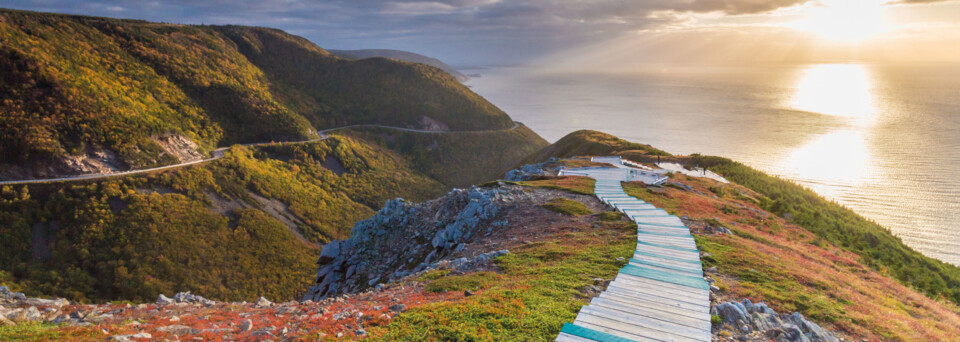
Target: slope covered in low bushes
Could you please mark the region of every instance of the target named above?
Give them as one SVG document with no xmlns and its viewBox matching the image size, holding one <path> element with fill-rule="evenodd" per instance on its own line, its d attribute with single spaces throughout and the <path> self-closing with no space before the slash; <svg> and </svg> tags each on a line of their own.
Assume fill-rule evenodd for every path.
<svg viewBox="0 0 960 342">
<path fill-rule="evenodd" d="M 907 246 L 887 229 L 834 202 L 829 201 L 812 191 L 792 182 L 767 175 L 737 162 L 724 158 L 695 155 L 691 156 L 669 156 L 670 160 L 677 161 L 689 165 L 700 165 L 720 174 L 729 180 L 752 190 L 761 196 L 755 199 L 760 208 L 784 217 L 790 217 L 789 222 L 808 230 L 825 242 L 833 244 L 857 255 L 865 265 L 923 293 L 935 299 L 945 298 L 955 303 L 960 303 L 960 268 L 923 255 Z M 577 131 L 563 138 L 556 143 L 527 158 L 527 162 L 540 162 L 552 157 L 568 157 L 578 155 L 616 155 L 643 160 L 653 160 L 652 156 L 664 153 L 649 146 L 628 142 L 608 134 L 594 131 Z"/>
<path fill-rule="evenodd" d="M 0 268 L 6 279 L 33 295 L 56 295 L 79 300 L 153 300 L 157 294 L 188 290 L 217 299 L 252 300 L 259 295 L 291 299 L 300 293 L 311 279 L 317 254 L 316 244 L 348 236 L 353 223 L 370 215 L 389 198 L 402 197 L 421 201 L 445 192 L 445 186 L 412 170 L 406 160 L 388 151 L 340 136 L 317 143 L 288 145 L 265 148 L 234 148 L 225 157 L 210 164 L 161 173 L 84 183 L 61 183 L 2 188 L 0 192 Z"/>
<path fill-rule="evenodd" d="M 300 140 L 316 136 L 315 130 L 359 123 L 374 123 L 406 127 L 430 127 L 454 130 L 500 129 L 512 126 L 510 117 L 436 67 L 385 59 L 353 61 L 336 57 L 306 40 L 274 29 L 234 26 L 195 26 L 5 10 L 0 9 L 0 111 L 0 179 L 84 173 L 70 166 L 70 158 L 98 157 L 118 169 L 135 169 L 178 162 L 172 151 L 158 142 L 159 136 L 178 135 L 198 145 L 192 148 L 201 152 L 236 143 Z"/>
</svg>

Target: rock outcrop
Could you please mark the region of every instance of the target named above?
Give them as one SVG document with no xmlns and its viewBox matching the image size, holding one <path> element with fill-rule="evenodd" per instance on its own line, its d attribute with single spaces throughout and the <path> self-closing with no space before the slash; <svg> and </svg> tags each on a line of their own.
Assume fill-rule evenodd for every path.
<svg viewBox="0 0 960 342">
<path fill-rule="evenodd" d="M 319 266 L 315 284 L 308 291 L 303 300 L 318 300 L 344 293 L 350 293 L 437 267 L 443 258 L 464 248 L 464 244 L 480 232 L 487 232 L 507 223 L 496 219 L 502 208 L 518 201 L 526 200 L 529 196 L 519 186 L 505 185 L 493 188 L 456 189 L 441 198 L 420 204 L 414 204 L 401 199 L 389 200 L 378 213 L 369 219 L 358 222 L 353 228 L 349 239 L 331 242 L 325 245 L 318 260 Z M 449 261 L 446 266 L 454 268 L 485 262 L 507 251 L 499 251 L 477 256 Z"/>
<path fill-rule="evenodd" d="M 798 313 L 788 314 L 779 314 L 764 303 L 753 304 L 750 300 L 745 299 L 741 302 L 726 302 L 715 306 L 711 312 L 721 318 L 721 324 L 716 331 L 727 330 L 734 340 L 744 341 L 813 342 L 825 341 L 830 342 L 839 342 L 838 338 L 829 331 L 808 320 L 802 315 Z"/>
<path fill-rule="evenodd" d="M 556 176 L 559 165 L 553 160 L 544 163 L 532 164 L 527 164 L 517 169 L 514 169 L 506 172 L 504 176 L 504 180 L 514 182 L 527 181 L 539 176 Z"/>
<path fill-rule="evenodd" d="M 204 156 L 198 150 L 198 145 L 190 139 L 180 134 L 166 134 L 150 138 L 165 151 L 164 152 L 177 158 L 181 163 L 202 160 Z"/>
<path fill-rule="evenodd" d="M 212 305 L 216 303 L 216 302 L 197 295 L 193 295 L 191 292 L 187 291 L 188 292 L 180 292 L 176 294 L 173 298 L 169 298 L 162 294 L 159 295 L 156 304 L 165 305 L 169 304 L 182 303 L 199 304 L 208 305 Z"/>
</svg>

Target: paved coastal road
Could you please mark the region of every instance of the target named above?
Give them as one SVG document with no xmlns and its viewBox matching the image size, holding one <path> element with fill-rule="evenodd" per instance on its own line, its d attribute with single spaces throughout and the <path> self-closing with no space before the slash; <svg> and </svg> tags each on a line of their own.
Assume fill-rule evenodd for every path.
<svg viewBox="0 0 960 342">
<path fill-rule="evenodd" d="M 223 147 L 212 151 L 210 158 L 177 164 L 153 168 L 127 171 L 105 174 L 93 174 L 56 178 L 0 181 L 0 185 L 10 185 L 63 182 L 101 179 L 113 177 L 118 177 L 130 175 L 174 169 L 196 164 L 204 163 L 222 158 L 230 147 Z M 366 127 L 382 128 L 407 132 L 419 133 L 436 134 L 479 133 L 485 133 L 516 130 L 521 124 L 518 122 L 514 122 L 514 126 L 510 128 L 497 130 L 455 131 L 435 131 L 405 128 L 374 124 L 361 124 L 345 126 L 318 131 L 319 138 L 314 139 L 299 141 L 271 142 L 259 143 L 237 144 L 241 146 L 266 146 L 286 144 L 294 144 L 318 142 L 329 138 L 328 133 L 339 130 Z"/>
</svg>

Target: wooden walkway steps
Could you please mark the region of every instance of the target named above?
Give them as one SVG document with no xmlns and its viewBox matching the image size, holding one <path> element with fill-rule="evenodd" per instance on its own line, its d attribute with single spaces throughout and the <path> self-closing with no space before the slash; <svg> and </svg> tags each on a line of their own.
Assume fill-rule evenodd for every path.
<svg viewBox="0 0 960 342">
<path fill-rule="evenodd" d="M 592 173 L 587 170 L 586 175 L 596 179 L 595 194 L 603 202 L 616 208 L 637 223 L 637 247 L 633 256 L 605 291 L 581 309 L 575 321 L 564 325 L 556 341 L 561 342 L 597 341 L 602 342 L 654 341 L 711 341 L 709 287 L 703 276 L 699 253 L 694 240 L 688 229 L 678 217 L 669 214 L 665 211 L 625 193 L 619 177 L 606 177 L 612 173 L 603 171 Z"/>
</svg>

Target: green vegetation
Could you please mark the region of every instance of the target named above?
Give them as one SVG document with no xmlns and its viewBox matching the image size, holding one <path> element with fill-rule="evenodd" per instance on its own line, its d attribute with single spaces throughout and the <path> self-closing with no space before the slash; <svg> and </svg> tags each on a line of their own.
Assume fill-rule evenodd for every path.
<svg viewBox="0 0 960 342">
<path fill-rule="evenodd" d="M 62 340 L 66 337 L 67 333 L 59 328 L 59 325 L 48 323 L 31 322 L 19 324 L 15 326 L 0 326 L 0 341 L 53 341 Z M 71 339 L 80 340 L 85 339 L 94 340 L 101 339 L 103 335 L 98 335 L 92 331 L 81 335 L 73 334 L 69 335 Z"/>
<path fill-rule="evenodd" d="M 55 295 L 78 300 L 100 300 L 121 299 L 150 302 L 159 293 L 169 294 L 189 290 L 201 295 L 223 300 L 251 300 L 261 295 L 278 300 L 295 298 L 313 278 L 318 251 L 313 244 L 346 237 L 354 222 L 369 217 L 385 200 L 399 196 L 415 200 L 431 199 L 445 191 L 444 186 L 411 170 L 407 161 L 388 151 L 340 136 L 316 143 L 284 145 L 258 149 L 238 147 L 230 150 L 224 158 L 206 165 L 162 173 L 89 183 L 45 184 L 23 187 L 3 187 L 0 193 L 0 249 L 1 281 L 10 281 L 30 295 Z M 333 163 L 341 164 L 343 175 L 326 168 Z"/>
<path fill-rule="evenodd" d="M 425 117 L 438 122 L 453 130 L 505 129 L 513 126 L 512 120 L 498 108 L 471 91 L 447 73 L 435 67 L 390 59 L 376 58 L 354 61 L 333 56 L 305 39 L 272 29 L 235 26 L 213 27 L 213 29 L 232 40 L 238 50 L 270 80 L 271 90 L 284 104 L 307 118 L 319 129 L 361 123 L 374 123 L 398 126 L 421 127 L 420 121 Z"/>
<path fill-rule="evenodd" d="M 456 276 L 448 276 L 439 278 L 432 281 L 425 287 L 428 292 L 437 292 L 460 291 L 469 290 L 476 291 L 482 288 L 487 288 L 499 281 L 501 277 L 497 273 L 491 272 L 478 272 L 469 274 Z"/>
<path fill-rule="evenodd" d="M 559 213 L 574 216 L 592 215 L 594 212 L 581 202 L 564 198 L 556 198 L 542 205 L 546 209 Z"/>
<path fill-rule="evenodd" d="M 415 169 L 449 186 L 464 187 L 500 178 L 504 172 L 514 167 L 521 159 L 548 144 L 543 139 L 523 125 L 514 130 L 490 132 L 464 132 L 452 134 L 437 134 L 405 132 L 379 128 L 367 128 L 346 130 L 341 133 L 386 147 L 410 159 Z"/>
<path fill-rule="evenodd" d="M 397 317 L 387 326 L 369 331 L 374 340 L 487 341 L 541 341 L 554 339 L 563 324 L 574 320 L 585 299 L 579 290 L 594 283 L 592 278 L 611 279 L 624 264 L 616 258 L 629 256 L 635 245 L 635 227 L 625 222 L 600 222 L 600 227 L 550 236 L 544 241 L 514 250 L 510 253 L 495 260 L 501 273 L 480 273 L 436 278 L 426 287 L 461 291 L 466 287 L 461 282 L 479 290 L 476 295 L 452 301 L 434 303 L 412 309 Z"/>
<path fill-rule="evenodd" d="M 522 185 L 526 186 L 561 190 L 579 194 L 590 195 L 594 195 L 595 180 L 585 177 L 552 177 L 543 179 L 520 182 Z"/>
<path fill-rule="evenodd" d="M 757 202 L 761 208 L 781 216 L 792 217 L 791 221 L 815 234 L 823 240 L 857 254 L 863 259 L 863 263 L 874 269 L 924 293 L 933 298 L 944 297 L 955 303 L 960 303 L 960 268 L 923 255 L 907 246 L 898 238 L 881 226 L 862 217 L 849 209 L 827 200 L 810 190 L 791 182 L 767 175 L 741 164 L 725 158 L 694 155 L 689 157 L 669 157 L 689 165 L 698 164 L 722 175 L 727 179 L 761 194 L 759 199 L 749 198 L 750 202 Z M 624 154 L 625 146 L 636 145 L 602 133 L 590 131 L 579 131 L 570 134 L 556 143 L 529 157 L 527 161 L 540 161 L 555 157 L 566 157 L 577 155 Z M 670 212 L 676 212 L 679 206 L 675 199 L 662 196 L 645 188 L 626 183 L 624 187 L 628 194 L 649 201 L 654 199 Z M 648 147 L 647 154 L 658 154 L 657 150 Z M 743 198 L 747 196 L 740 194 L 734 197 Z"/>
<path fill-rule="evenodd" d="M 716 157 L 693 156 L 693 161 L 723 175 L 727 179 L 766 196 L 760 199 L 760 207 L 781 216 L 792 216 L 792 222 L 812 232 L 822 239 L 860 255 L 864 263 L 932 297 L 944 296 L 956 303 L 960 303 L 960 268 L 926 256 L 904 245 L 902 241 L 883 227 L 862 217 L 849 209 L 827 200 L 812 191 L 794 183 L 770 176 L 728 159 Z"/>
<path fill-rule="evenodd" d="M 124 168 L 140 168 L 177 162 L 177 158 L 167 153 L 153 138 L 166 134 L 180 134 L 199 144 L 201 150 L 237 143 L 304 139 L 315 135 L 314 130 L 361 122 L 416 127 L 431 123 L 459 130 L 508 128 L 513 124 L 507 115 L 437 68 L 385 59 L 353 61 L 335 57 L 304 39 L 271 29 L 233 26 L 193 26 L 4 10 L 0 10 L 0 89 L 0 157 L 0 173 L 17 165 L 29 171 L 38 166 L 59 166 L 58 162 L 67 155 L 82 155 L 101 147 L 116 152 Z"/>
<path fill-rule="evenodd" d="M 220 300 L 253 299 L 262 294 L 273 299 L 294 298 L 312 279 L 318 244 L 348 237 L 352 224 L 373 214 L 388 199 L 400 197 L 415 201 L 434 198 L 449 188 L 494 179 L 526 155 L 547 144 L 526 127 L 510 131 L 433 135 L 375 131 L 359 139 L 337 136 L 322 142 L 254 148 L 235 146 L 219 161 L 172 171 L 100 181 L 45 184 L 0 188 L 0 281 L 21 288 L 30 295 L 56 295 L 78 300 L 153 300 L 159 292 L 170 294 L 186 290 Z M 352 61 L 336 57 L 303 39 L 273 29 L 232 26 L 196 26 L 0 10 L 0 89 L 0 149 L 0 177 L 26 177 L 41 169 L 60 172 L 64 158 L 98 149 L 115 150 L 122 168 L 140 168 L 178 162 L 157 140 L 158 135 L 179 134 L 199 144 L 201 152 L 236 143 L 299 140 L 316 136 L 316 129 L 363 123 L 476 131 L 512 128 L 511 118 L 442 71 L 432 67 L 384 59 Z"/>
<path fill-rule="evenodd" d="M 599 220 L 604 221 L 618 221 L 625 217 L 622 213 L 615 211 L 611 211 L 609 212 L 602 212 L 596 215 Z"/>
<path fill-rule="evenodd" d="M 648 145 L 633 143 L 626 141 L 605 133 L 587 130 L 581 130 L 569 134 L 551 145 L 527 157 L 521 164 L 537 163 L 545 161 L 552 157 L 559 158 L 568 158 L 576 156 L 594 156 L 619 155 L 627 159 L 639 162 L 656 160 L 656 156 L 667 157 L 663 160 L 673 160 L 670 154 L 661 150 L 652 147 Z"/>
</svg>

